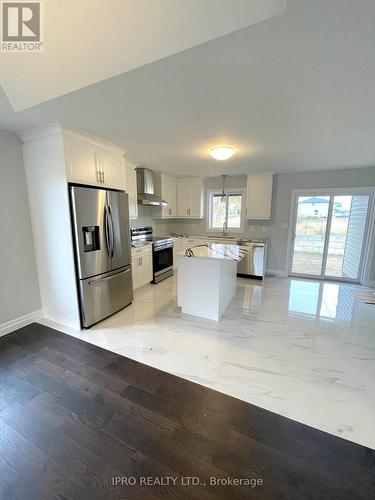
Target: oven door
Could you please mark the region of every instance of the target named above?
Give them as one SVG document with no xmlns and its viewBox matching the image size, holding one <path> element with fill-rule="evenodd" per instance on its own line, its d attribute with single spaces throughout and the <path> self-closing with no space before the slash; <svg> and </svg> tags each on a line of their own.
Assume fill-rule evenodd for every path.
<svg viewBox="0 0 375 500">
<path fill-rule="evenodd" d="M 173 245 L 165 245 L 153 248 L 153 274 L 154 278 L 153 282 L 156 283 L 160 281 L 165 278 L 173 275 Z"/>
</svg>

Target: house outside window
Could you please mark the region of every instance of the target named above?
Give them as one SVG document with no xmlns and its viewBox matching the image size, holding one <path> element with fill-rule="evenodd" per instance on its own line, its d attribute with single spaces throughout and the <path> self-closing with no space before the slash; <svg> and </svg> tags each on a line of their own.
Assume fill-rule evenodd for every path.
<svg viewBox="0 0 375 500">
<path fill-rule="evenodd" d="M 208 231 L 217 232 L 229 232 L 240 233 L 244 232 L 245 214 L 245 194 L 243 189 L 226 189 L 224 198 L 222 195 L 222 191 L 208 191 Z"/>
</svg>

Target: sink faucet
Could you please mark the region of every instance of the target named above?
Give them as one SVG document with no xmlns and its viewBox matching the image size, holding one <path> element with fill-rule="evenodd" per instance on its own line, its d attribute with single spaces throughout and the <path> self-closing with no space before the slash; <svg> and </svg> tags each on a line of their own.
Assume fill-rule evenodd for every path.
<svg viewBox="0 0 375 500">
<path fill-rule="evenodd" d="M 226 221 L 224 221 L 223 226 L 222 235 L 223 237 L 227 236 L 228 232 L 227 234 L 227 228 Z"/>
</svg>

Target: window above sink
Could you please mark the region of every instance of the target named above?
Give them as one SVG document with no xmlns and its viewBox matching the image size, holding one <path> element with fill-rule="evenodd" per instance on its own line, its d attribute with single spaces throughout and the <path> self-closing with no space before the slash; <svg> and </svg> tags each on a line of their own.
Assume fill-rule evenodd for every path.
<svg viewBox="0 0 375 500">
<path fill-rule="evenodd" d="M 232 232 L 237 233 L 244 233 L 245 215 L 245 191 L 242 189 L 227 189 L 223 195 L 222 191 L 214 190 L 208 191 L 208 224 L 207 231 L 220 233 L 218 232 L 228 233 Z M 221 238 L 226 239 L 232 239 L 224 234 L 220 236 L 211 237 L 215 239 Z"/>
</svg>

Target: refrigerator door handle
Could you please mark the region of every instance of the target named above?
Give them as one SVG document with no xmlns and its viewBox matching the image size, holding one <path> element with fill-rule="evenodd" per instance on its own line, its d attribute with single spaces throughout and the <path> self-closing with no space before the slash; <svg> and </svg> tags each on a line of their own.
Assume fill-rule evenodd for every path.
<svg viewBox="0 0 375 500">
<path fill-rule="evenodd" d="M 111 256 L 113 259 L 114 253 L 115 240 L 114 237 L 114 225 L 113 221 L 112 210 L 110 205 L 108 205 L 109 221 L 110 221 L 109 225 L 110 229 L 110 242 Z"/>
<path fill-rule="evenodd" d="M 108 257 L 111 257 L 111 244 L 110 239 L 109 220 L 109 212 L 108 207 L 106 204 L 104 207 L 104 226 L 105 240 Z"/>
<path fill-rule="evenodd" d="M 118 277 L 131 271 L 131 270 L 130 266 L 129 268 L 119 273 L 113 274 L 113 275 L 102 278 L 97 278 L 89 281 L 88 284 L 89 285 L 91 286 L 92 285 L 98 284 L 104 281 L 108 281 Z"/>
</svg>

